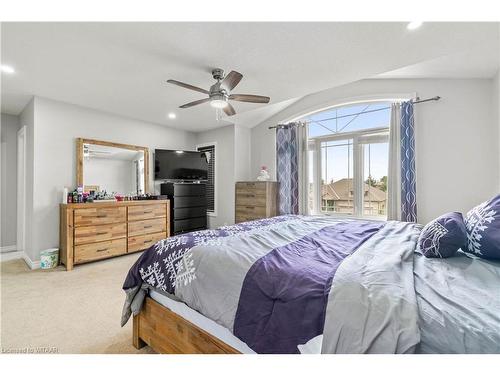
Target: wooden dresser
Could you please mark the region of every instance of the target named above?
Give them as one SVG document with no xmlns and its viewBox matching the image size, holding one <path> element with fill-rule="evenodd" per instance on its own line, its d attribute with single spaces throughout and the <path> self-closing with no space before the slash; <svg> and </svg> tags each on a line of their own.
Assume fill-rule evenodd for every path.
<svg viewBox="0 0 500 375">
<path fill-rule="evenodd" d="M 253 182 L 237 182 L 235 192 L 235 219 L 236 223 L 258 219 L 272 217 L 277 215 L 277 182 L 269 181 L 263 182 L 255 181 Z"/>
<path fill-rule="evenodd" d="M 67 270 L 72 270 L 74 265 L 112 257 L 143 250 L 148 248 L 156 242 L 170 236 L 170 202 L 166 200 L 145 200 L 139 201 L 99 203 L 60 204 L 60 257 Z"/>
</svg>

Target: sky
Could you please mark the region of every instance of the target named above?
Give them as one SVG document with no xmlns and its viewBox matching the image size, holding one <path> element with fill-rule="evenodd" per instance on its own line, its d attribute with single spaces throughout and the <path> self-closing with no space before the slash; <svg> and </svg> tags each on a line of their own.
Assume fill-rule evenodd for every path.
<svg viewBox="0 0 500 375">
<path fill-rule="evenodd" d="M 332 134 L 332 131 L 348 132 L 371 128 L 388 127 L 390 120 L 390 103 L 363 103 L 365 104 L 340 107 L 336 109 L 331 109 L 308 116 L 303 120 L 311 120 L 316 121 L 324 119 L 358 113 L 364 110 L 383 109 L 375 112 L 371 112 L 357 116 L 351 116 L 334 120 L 321 121 L 321 125 L 314 122 L 310 122 L 308 127 L 309 131 L 309 138 L 324 135 Z M 352 148 L 346 140 L 335 143 L 341 146 L 324 148 L 322 151 L 323 158 L 328 152 L 328 158 L 327 163 L 323 163 L 322 170 L 322 178 L 325 182 L 336 181 L 343 178 L 352 177 Z M 378 180 L 382 177 L 387 175 L 388 161 L 388 143 L 380 143 L 378 144 L 365 145 L 365 163 L 364 180 L 370 173 L 373 178 Z M 350 165 L 350 171 L 348 171 L 348 165 Z M 312 167 L 311 161 L 309 166 Z"/>
</svg>

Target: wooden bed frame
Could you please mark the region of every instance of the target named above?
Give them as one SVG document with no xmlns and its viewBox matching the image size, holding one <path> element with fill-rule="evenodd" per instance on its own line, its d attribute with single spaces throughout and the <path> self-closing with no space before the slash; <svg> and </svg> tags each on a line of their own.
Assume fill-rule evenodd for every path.
<svg viewBox="0 0 500 375">
<path fill-rule="evenodd" d="M 172 354 L 242 354 L 229 345 L 207 332 L 150 298 L 146 296 L 141 312 L 133 318 L 133 346 L 138 349 L 148 345 L 157 353 Z"/>
</svg>

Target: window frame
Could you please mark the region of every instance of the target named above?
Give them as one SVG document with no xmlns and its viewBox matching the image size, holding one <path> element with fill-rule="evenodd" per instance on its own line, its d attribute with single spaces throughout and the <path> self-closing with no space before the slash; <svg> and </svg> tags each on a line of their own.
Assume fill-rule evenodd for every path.
<svg viewBox="0 0 500 375">
<path fill-rule="evenodd" d="M 218 174 L 217 151 L 217 143 L 216 141 L 213 141 L 195 145 L 196 151 L 199 151 L 199 148 L 208 147 L 213 147 L 215 151 L 215 157 L 214 180 L 214 211 L 208 211 L 207 209 L 207 215 L 213 217 L 217 217 L 218 209 L 218 188 L 217 190 L 219 176 L 218 178 Z"/>
<path fill-rule="evenodd" d="M 364 149 L 363 145 L 368 143 L 359 142 L 360 137 L 371 135 L 389 135 L 389 126 L 365 129 L 357 131 L 334 134 L 330 134 L 312 138 L 308 140 L 308 151 L 313 151 L 313 195 L 315 198 L 313 201 L 313 215 L 325 215 L 342 218 L 359 218 L 385 221 L 388 218 L 380 215 L 364 215 L 364 180 L 363 176 L 364 172 Z M 321 173 L 322 169 L 321 146 L 322 142 L 336 141 L 352 139 L 353 165 L 353 173 L 354 197 L 353 201 L 354 209 L 353 214 L 331 212 L 327 211 L 325 212 L 321 211 L 322 204 L 321 197 Z M 384 142 L 375 142 L 379 144 Z"/>
</svg>

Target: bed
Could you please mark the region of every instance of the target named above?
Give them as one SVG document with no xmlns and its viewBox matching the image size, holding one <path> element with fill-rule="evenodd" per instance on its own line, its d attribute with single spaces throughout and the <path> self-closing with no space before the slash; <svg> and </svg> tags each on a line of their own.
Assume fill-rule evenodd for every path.
<svg viewBox="0 0 500 375">
<path fill-rule="evenodd" d="M 287 215 L 171 237 L 159 242 L 143 253 L 130 270 L 123 286 L 126 296 L 122 317 L 122 326 L 133 315 L 133 343 L 137 348 L 147 344 L 159 353 L 500 353 L 500 263 L 468 258 L 464 253 L 448 259 L 427 259 L 418 252 L 417 243 L 422 226 L 416 224 L 391 221 L 341 220 L 330 217 Z"/>
</svg>

